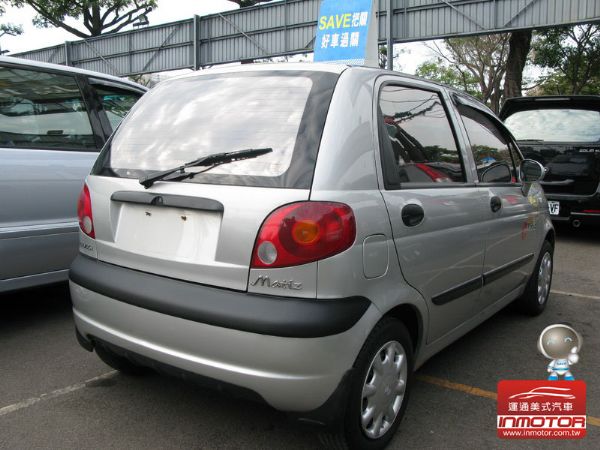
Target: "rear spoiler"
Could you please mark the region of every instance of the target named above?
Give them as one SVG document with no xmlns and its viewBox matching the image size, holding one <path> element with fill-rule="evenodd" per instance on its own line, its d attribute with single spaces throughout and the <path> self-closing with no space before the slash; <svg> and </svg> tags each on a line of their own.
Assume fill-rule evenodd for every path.
<svg viewBox="0 0 600 450">
<path fill-rule="evenodd" d="M 549 96 L 527 97 L 518 97 L 507 99 L 504 103 L 499 115 L 500 119 L 504 121 L 508 117 L 516 112 L 528 110 L 547 109 L 563 108 L 580 109 L 600 110 L 600 96 L 590 95 L 568 95 L 564 96 Z"/>
</svg>

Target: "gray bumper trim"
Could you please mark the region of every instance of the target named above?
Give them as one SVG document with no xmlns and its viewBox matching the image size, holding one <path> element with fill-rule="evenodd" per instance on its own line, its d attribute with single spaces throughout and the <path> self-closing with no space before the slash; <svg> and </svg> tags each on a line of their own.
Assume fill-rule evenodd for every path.
<svg viewBox="0 0 600 450">
<path fill-rule="evenodd" d="M 184 319 L 216 326 L 259 334 L 286 337 L 310 338 L 327 336 L 342 333 L 355 325 L 369 307 L 370 301 L 362 297 L 320 300 L 267 296 L 211 287 L 142 272 L 109 264 L 79 255 L 73 263 L 69 276 L 71 281 L 87 289 L 122 302 L 157 312 Z"/>
</svg>

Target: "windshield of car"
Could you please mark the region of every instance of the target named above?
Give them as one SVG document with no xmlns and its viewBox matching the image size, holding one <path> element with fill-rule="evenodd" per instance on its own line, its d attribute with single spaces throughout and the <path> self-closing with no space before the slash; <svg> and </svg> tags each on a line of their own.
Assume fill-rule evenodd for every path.
<svg viewBox="0 0 600 450">
<path fill-rule="evenodd" d="M 101 156 L 101 167 L 94 168 L 97 174 L 137 178 L 154 171 L 162 171 L 211 154 L 249 148 L 273 148 L 272 152 L 259 158 L 238 161 L 217 167 L 210 172 L 195 177 L 187 182 L 304 188 L 310 187 L 315 160 L 328 106 L 338 75 L 318 72 L 271 71 L 234 73 L 184 78 L 165 82 L 146 94 L 125 120 Z"/>
<path fill-rule="evenodd" d="M 514 113 L 505 120 L 505 124 L 513 134 L 517 140 L 536 140 L 554 142 L 600 142 L 600 111 L 576 109 L 538 109 L 519 111 Z"/>
</svg>

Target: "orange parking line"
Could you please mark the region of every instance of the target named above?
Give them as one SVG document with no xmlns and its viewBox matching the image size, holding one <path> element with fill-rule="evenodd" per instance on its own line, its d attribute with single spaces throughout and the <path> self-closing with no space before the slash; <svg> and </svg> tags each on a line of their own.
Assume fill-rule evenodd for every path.
<svg viewBox="0 0 600 450">
<path fill-rule="evenodd" d="M 416 379 L 423 382 L 444 388 L 461 392 L 475 396 L 497 400 L 497 394 L 496 392 L 484 390 L 479 388 L 464 384 L 452 382 L 448 380 L 428 375 L 417 374 Z M 587 424 L 597 427 L 600 427 L 600 418 L 591 416 L 587 416 Z"/>
<path fill-rule="evenodd" d="M 463 392 L 468 394 L 486 398 L 489 398 L 493 400 L 497 400 L 497 394 L 494 392 L 485 390 L 464 384 L 456 383 L 443 379 L 427 375 L 417 375 L 417 379 L 421 381 L 448 389 Z"/>
<path fill-rule="evenodd" d="M 591 416 L 587 416 L 587 423 L 594 426 L 599 427 L 600 427 L 600 418 L 593 417 Z"/>
</svg>

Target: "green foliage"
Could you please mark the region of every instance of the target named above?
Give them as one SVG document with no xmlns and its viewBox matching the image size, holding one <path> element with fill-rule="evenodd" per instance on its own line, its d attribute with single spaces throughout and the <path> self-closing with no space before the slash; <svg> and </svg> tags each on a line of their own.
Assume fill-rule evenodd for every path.
<svg viewBox="0 0 600 450">
<path fill-rule="evenodd" d="M 551 74 L 543 79 L 535 94 L 600 94 L 600 26 L 590 24 L 581 26 L 554 28 L 539 32 L 533 44 L 534 53 L 533 62 L 537 65 L 551 70 Z"/>
<path fill-rule="evenodd" d="M 539 85 L 532 90 L 532 94 L 537 95 L 567 95 L 571 94 L 590 95 L 600 95 L 600 73 L 593 76 L 576 92 L 574 92 L 571 80 L 562 73 L 557 71 L 543 77 L 539 81 Z"/>
<path fill-rule="evenodd" d="M 17 25 L 10 23 L 6 23 L 4 24 L 0 24 L 0 37 L 7 35 L 14 36 L 19 35 L 23 33 L 23 29 L 21 25 Z M 0 16 L 4 15 L 5 11 L 4 5 L 7 5 L 7 0 L 0 0 Z"/>
<path fill-rule="evenodd" d="M 118 32 L 128 25 L 133 23 L 157 6 L 157 0 L 10 0 L 11 4 L 18 7 L 31 6 L 37 14 L 33 21 L 36 26 L 43 27 L 60 27 L 81 38 L 86 38 L 103 34 Z M 70 18 L 82 20 L 85 31 L 66 24 L 66 20 Z"/>
<path fill-rule="evenodd" d="M 488 105 L 493 110 L 498 112 L 503 93 L 502 85 L 506 71 L 506 65 L 509 47 L 509 34 L 496 34 L 481 36 L 445 39 L 441 46 L 434 42 L 430 48 L 437 56 L 437 60 L 429 61 L 419 67 L 419 75 L 454 86 L 475 96 Z"/>
<path fill-rule="evenodd" d="M 472 150 L 476 161 L 480 161 L 486 158 L 492 158 L 495 160 L 502 160 L 504 159 L 498 150 L 498 149 L 483 145 L 473 145 Z"/>
<path fill-rule="evenodd" d="M 0 24 L 0 37 L 7 35 L 15 36 L 19 35 L 23 33 L 23 29 L 21 25 L 16 25 L 9 23 L 5 24 Z"/>
<path fill-rule="evenodd" d="M 476 78 L 471 74 L 464 71 L 459 71 L 456 67 L 445 64 L 441 58 L 428 60 L 417 67 L 416 72 L 417 76 L 441 83 L 464 91 L 476 97 L 481 98 L 481 93 L 478 88 L 478 83 Z"/>
<path fill-rule="evenodd" d="M 424 156 L 427 161 L 431 161 L 451 163 L 455 163 L 457 157 L 455 151 L 449 151 L 447 148 L 439 147 L 439 145 L 432 146 L 426 146 L 421 149 Z"/>
<path fill-rule="evenodd" d="M 379 68 L 385 69 L 387 66 L 387 56 L 388 52 L 387 50 L 387 46 L 383 46 L 381 44 L 378 48 L 378 60 Z"/>
</svg>

